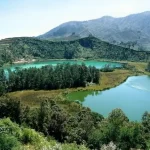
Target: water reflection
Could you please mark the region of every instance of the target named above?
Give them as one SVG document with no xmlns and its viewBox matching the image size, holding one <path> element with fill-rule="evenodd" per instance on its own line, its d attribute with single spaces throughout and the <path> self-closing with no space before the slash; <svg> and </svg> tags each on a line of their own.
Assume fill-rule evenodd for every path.
<svg viewBox="0 0 150 150">
<path fill-rule="evenodd" d="M 77 92 L 73 92 L 67 95 L 67 98 L 70 100 L 76 101 L 77 100 L 81 100 L 79 101 L 84 102 L 86 99 L 86 97 L 91 96 L 97 96 L 101 94 L 103 92 L 97 91 L 75 91 Z"/>
</svg>

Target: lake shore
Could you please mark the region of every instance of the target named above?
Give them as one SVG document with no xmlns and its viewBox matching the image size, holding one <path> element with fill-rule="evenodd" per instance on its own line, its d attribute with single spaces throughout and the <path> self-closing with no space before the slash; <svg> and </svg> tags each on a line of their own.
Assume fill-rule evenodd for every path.
<svg viewBox="0 0 150 150">
<path fill-rule="evenodd" d="M 23 59 L 19 59 L 21 60 L 14 61 L 13 64 L 20 64 L 31 63 L 36 61 L 36 59 L 27 60 Z"/>
<path fill-rule="evenodd" d="M 129 78 L 127 77 L 142 75 L 150 75 L 150 73 L 146 72 L 145 69 L 147 65 L 147 63 L 141 62 L 127 62 L 129 66 L 128 68 L 116 69 L 114 71 L 110 72 L 101 72 L 100 75 L 100 83 L 85 87 L 72 88 L 55 90 L 44 91 L 44 90 L 37 91 L 31 90 L 18 91 L 16 92 L 8 93 L 9 96 L 13 98 L 13 97 L 16 98 L 21 99 L 22 102 L 26 104 L 33 105 L 39 104 L 40 103 L 38 99 L 39 99 L 39 97 L 45 96 L 50 98 L 61 97 L 65 97 L 68 93 L 76 91 L 83 91 L 87 90 L 94 91 L 103 91 L 108 89 L 113 88 L 120 85 L 120 84 L 124 82 Z M 32 101 L 32 104 L 31 103 Z"/>
<path fill-rule="evenodd" d="M 66 61 L 84 61 L 82 62 L 87 61 L 93 61 L 93 59 L 86 59 L 82 58 L 78 59 L 80 58 L 74 59 L 41 59 L 37 58 L 39 59 L 28 59 L 30 60 L 23 59 L 17 60 L 11 63 L 14 64 L 26 64 L 34 62 L 39 62 L 54 61 L 61 61 L 59 60 Z M 124 64 L 128 63 L 125 61 L 117 61 L 105 59 L 94 59 L 94 61 L 105 62 L 111 62 L 118 63 L 116 62 Z M 9 65 L 8 63 L 7 65 Z"/>
</svg>

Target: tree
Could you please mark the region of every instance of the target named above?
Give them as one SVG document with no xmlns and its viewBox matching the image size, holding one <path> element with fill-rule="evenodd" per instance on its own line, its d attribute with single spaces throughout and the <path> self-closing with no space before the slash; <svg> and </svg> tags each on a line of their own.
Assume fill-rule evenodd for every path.
<svg viewBox="0 0 150 150">
<path fill-rule="evenodd" d="M 150 134 L 150 115 L 147 111 L 143 114 L 142 119 L 142 123 L 144 127 L 145 132 L 146 134 Z"/>
<path fill-rule="evenodd" d="M 15 137 L 8 134 L 0 134 L 0 149 L 3 150 L 14 150 L 12 149 L 16 150 L 14 149 L 19 149 L 20 145 L 20 142 L 17 141 L 19 140 Z"/>
<path fill-rule="evenodd" d="M 148 62 L 147 66 L 146 71 L 150 72 L 150 62 Z"/>
<path fill-rule="evenodd" d="M 99 125 L 97 128 L 92 130 L 90 135 L 88 137 L 88 144 L 91 149 L 99 149 L 101 148 L 103 144 L 107 144 L 112 141 L 115 141 L 116 140 L 116 136 L 114 132 L 114 126 L 107 120 L 109 119 L 104 119 Z M 117 135 L 118 137 L 118 134 Z"/>
<path fill-rule="evenodd" d="M 49 135 L 49 130 L 48 132 L 49 125 L 51 121 L 51 117 L 52 113 L 51 106 L 50 101 L 49 103 L 46 99 L 45 101 L 41 103 L 38 115 L 38 123 L 39 131 L 43 132 L 44 134 Z"/>
<path fill-rule="evenodd" d="M 118 128 L 121 124 L 122 126 L 124 122 L 128 122 L 129 120 L 122 110 L 117 108 L 118 109 L 114 109 L 109 115 L 108 118 L 109 122 L 117 126 Z"/>
<path fill-rule="evenodd" d="M 127 149 L 134 148 L 139 149 L 143 148 L 141 149 L 146 149 L 146 144 L 143 134 L 144 136 L 143 129 L 142 125 L 138 123 L 131 122 L 129 123 L 125 123 L 124 126 L 123 125 L 120 129 L 120 134 L 118 136 L 118 146 L 122 149 Z"/>
<path fill-rule="evenodd" d="M 3 83 L 1 81 L 0 84 L 0 96 L 4 94 L 5 92 L 5 87 Z"/>
<path fill-rule="evenodd" d="M 21 119 L 20 117 L 21 115 L 21 106 L 20 101 L 16 101 L 7 97 L 4 97 L 0 98 L 0 118 L 9 117 L 10 117 L 11 120 L 16 122 L 19 123 L 20 123 Z"/>
</svg>

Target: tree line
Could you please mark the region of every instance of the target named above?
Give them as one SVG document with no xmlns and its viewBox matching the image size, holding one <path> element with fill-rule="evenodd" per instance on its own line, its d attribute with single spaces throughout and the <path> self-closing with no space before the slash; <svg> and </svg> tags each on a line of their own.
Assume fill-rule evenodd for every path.
<svg viewBox="0 0 150 150">
<path fill-rule="evenodd" d="M 0 97 L 0 118 L 9 117 L 11 120 L 16 122 L 21 125 L 32 128 L 36 130 L 45 134 L 45 136 L 52 136 L 60 142 L 64 142 L 71 143 L 75 142 L 78 144 L 84 144 L 91 149 L 100 149 L 103 144 L 107 144 L 112 141 L 119 149 L 126 150 L 131 148 L 142 149 L 150 149 L 150 114 L 147 112 L 143 113 L 142 122 L 130 122 L 126 115 L 125 115 L 121 109 L 115 109 L 109 114 L 107 118 L 105 118 L 101 115 L 97 113 L 91 112 L 91 110 L 80 105 L 74 102 L 66 101 L 66 100 L 59 102 L 57 100 L 49 99 L 45 97 L 41 98 L 42 104 L 38 107 L 31 108 L 29 107 L 23 107 L 20 102 L 9 98 L 10 97 Z M 67 106 L 70 110 L 68 111 L 62 107 L 62 104 Z"/>
<path fill-rule="evenodd" d="M 41 68 L 37 68 L 21 69 L 17 68 L 15 69 L 17 70 L 13 71 L 8 70 L 8 78 L 3 70 L 0 71 L 0 93 L 15 91 L 20 90 L 24 90 L 31 89 L 40 90 L 42 89 L 47 90 L 58 89 L 67 88 L 78 87 L 82 86 L 82 87 L 86 86 L 88 82 L 99 83 L 99 81 L 100 75 L 99 70 L 94 67 L 88 67 L 84 64 L 80 65 L 75 64 L 71 65 L 69 63 L 65 64 L 59 64 L 56 66 L 45 66 Z"/>
<path fill-rule="evenodd" d="M 28 60 L 32 60 L 33 58 L 38 59 L 76 59 L 80 58 L 91 59 L 101 59 L 118 60 L 139 61 L 146 61 L 148 60 L 150 56 L 150 52 L 146 51 L 139 51 L 133 50 L 129 48 L 126 48 L 108 43 L 91 36 L 87 37 L 72 41 L 61 41 L 55 42 L 44 40 L 39 40 L 35 38 L 29 38 L 25 37 L 15 38 L 5 39 L 0 41 L 0 65 L 2 65 L 5 63 L 11 63 L 18 60 L 23 59 Z"/>
</svg>

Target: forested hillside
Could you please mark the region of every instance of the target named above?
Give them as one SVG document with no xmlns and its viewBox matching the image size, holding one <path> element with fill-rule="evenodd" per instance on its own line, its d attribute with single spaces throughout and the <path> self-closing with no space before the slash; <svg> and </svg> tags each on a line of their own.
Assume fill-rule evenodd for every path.
<svg viewBox="0 0 150 150">
<path fill-rule="evenodd" d="M 60 150 L 90 150 L 83 145 L 78 145 L 74 143 L 70 144 L 64 143 L 65 144 L 59 143 L 56 140 L 44 137 L 45 136 L 41 133 L 37 132 L 34 130 L 17 124 L 12 122 L 9 118 L 6 118 L 2 119 L 1 117 L 0 122 L 0 150 L 57 150 L 55 149 Z"/>
<path fill-rule="evenodd" d="M 91 59 L 98 59 L 103 58 L 101 59 L 118 60 L 140 61 L 147 61 L 150 57 L 150 52 L 137 51 L 110 44 L 106 42 L 100 40 L 94 37 L 90 36 L 89 37 L 80 39 L 74 41 L 62 42 L 55 42 L 43 40 L 39 40 L 34 38 L 27 38 L 23 37 L 19 38 L 15 38 L 5 39 L 0 41 L 0 56 L 1 64 L 4 62 L 11 62 L 19 60 L 24 58 L 26 60 L 30 60 L 34 58 L 47 59 L 76 59 L 80 58 Z"/>
<path fill-rule="evenodd" d="M 76 149 L 86 150 L 85 146 L 78 146 L 78 147 L 74 144 L 74 147 L 66 143 L 71 143 L 84 144 L 91 149 L 100 150 L 105 150 L 107 149 L 102 147 L 105 143 L 106 145 L 112 141 L 115 145 L 110 144 L 116 149 L 129 150 L 130 148 L 141 149 L 150 149 L 150 125 L 150 115 L 147 111 L 143 115 L 141 123 L 134 122 L 130 122 L 126 115 L 125 115 L 121 109 L 115 109 L 105 118 L 101 115 L 93 112 L 88 108 L 83 107 L 79 104 L 69 101 L 58 98 L 56 99 L 51 99 L 44 97 L 38 98 L 41 102 L 40 106 L 31 108 L 21 104 L 20 102 L 10 98 L 6 97 L 0 97 L 0 118 L 9 117 L 13 121 L 21 125 L 28 126 L 27 128 L 21 127 L 20 129 L 17 125 L 12 123 L 8 120 L 0 121 L 0 128 L 7 132 L 0 134 L 0 146 L 7 145 L 6 140 L 10 143 L 8 146 L 17 146 L 19 143 L 37 146 L 41 146 L 37 150 L 42 149 L 45 145 L 45 149 L 48 145 L 51 150 L 51 144 L 45 139 L 41 136 L 37 134 L 34 130 L 28 129 L 29 128 L 35 129 L 35 130 L 43 133 L 46 137 L 52 136 L 58 141 L 66 144 L 62 144 L 62 148 L 54 148 L 60 150 L 78 150 Z M 5 147 L 4 150 L 9 150 Z M 64 146 L 66 145 L 66 149 Z M 110 148 L 111 150 L 114 148 Z"/>
</svg>

